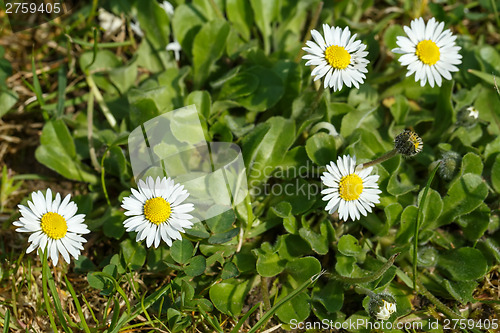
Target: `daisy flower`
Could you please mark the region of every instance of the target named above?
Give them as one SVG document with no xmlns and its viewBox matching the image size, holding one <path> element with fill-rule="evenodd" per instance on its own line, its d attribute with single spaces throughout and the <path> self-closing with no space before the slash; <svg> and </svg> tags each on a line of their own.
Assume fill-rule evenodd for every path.
<svg viewBox="0 0 500 333">
<path fill-rule="evenodd" d="M 447 81 L 452 79 L 450 72 L 455 72 L 459 70 L 455 65 L 460 65 L 462 56 L 458 53 L 461 48 L 455 44 L 456 36 L 453 36 L 449 29 L 443 31 L 444 26 L 444 22 L 438 23 L 433 17 L 425 24 L 423 19 L 419 18 L 411 21 L 411 28 L 405 25 L 404 29 L 408 37 L 400 36 L 397 37 L 397 44 L 399 47 L 392 50 L 395 53 L 404 54 L 399 59 L 400 64 L 408 67 L 407 77 L 415 73 L 415 81 L 420 81 L 422 88 L 428 81 L 432 88 L 434 85 L 441 86 L 443 76 Z"/>
<path fill-rule="evenodd" d="M 162 238 L 169 246 L 172 246 L 172 239 L 180 239 L 182 238 L 180 233 L 189 228 L 194 224 L 188 220 L 194 218 L 188 213 L 194 210 L 194 205 L 190 203 L 181 204 L 189 195 L 188 191 L 184 189 L 184 185 L 175 184 L 173 180 L 169 178 L 157 178 L 155 182 L 152 177 L 147 177 L 146 182 L 139 179 L 138 190 L 131 189 L 132 195 L 123 199 L 121 207 L 127 210 L 124 214 L 129 217 L 123 222 L 127 232 L 135 231 L 137 234 L 136 241 L 140 241 L 146 239 L 146 244 L 149 248 L 154 242 L 154 247 L 157 248 Z"/>
<path fill-rule="evenodd" d="M 379 179 L 379 175 L 369 175 L 374 167 L 370 167 L 357 171 L 355 170 L 356 164 L 356 158 L 348 156 L 338 157 L 336 165 L 333 161 L 326 166 L 327 170 L 321 177 L 323 184 L 328 187 L 320 192 L 324 195 L 323 200 L 328 202 L 325 208 L 330 214 L 338 210 L 340 219 L 347 221 L 349 217 L 353 220 L 360 219 L 360 213 L 365 216 L 372 211 L 371 207 L 374 207 L 374 203 L 379 203 L 379 193 L 382 193 L 378 188 L 377 180 Z"/>
<path fill-rule="evenodd" d="M 48 252 L 48 256 L 52 261 L 54 265 L 57 265 L 60 253 L 68 264 L 70 263 L 70 255 L 77 259 L 83 249 L 82 243 L 86 242 L 85 238 L 81 237 L 81 234 L 91 233 L 84 221 L 85 214 L 79 214 L 75 215 L 78 209 L 77 205 L 71 201 L 69 193 L 61 202 L 61 196 L 58 192 L 52 201 L 52 193 L 51 189 L 47 189 L 45 197 L 41 191 L 32 193 L 32 200 L 27 202 L 29 207 L 18 205 L 21 215 L 19 220 L 12 223 L 18 227 L 17 232 L 27 232 L 32 233 L 27 241 L 31 243 L 25 252 L 29 253 L 40 247 L 44 252 L 47 247 Z"/>
<path fill-rule="evenodd" d="M 341 90 L 344 83 L 348 87 L 354 86 L 359 89 L 359 83 L 363 83 L 366 76 L 362 73 L 367 73 L 366 65 L 370 62 L 365 58 L 369 53 L 365 51 L 366 45 L 355 39 L 356 33 L 351 38 L 351 33 L 346 26 L 343 31 L 340 27 L 331 27 L 327 24 L 323 24 L 324 38 L 317 30 L 312 30 L 311 34 L 314 41 L 305 42 L 308 47 L 303 48 L 308 54 L 301 58 L 307 59 L 306 66 L 311 65 L 316 66 L 310 75 L 315 76 L 314 81 L 324 77 L 324 88 L 329 87 L 336 91 Z"/>
</svg>

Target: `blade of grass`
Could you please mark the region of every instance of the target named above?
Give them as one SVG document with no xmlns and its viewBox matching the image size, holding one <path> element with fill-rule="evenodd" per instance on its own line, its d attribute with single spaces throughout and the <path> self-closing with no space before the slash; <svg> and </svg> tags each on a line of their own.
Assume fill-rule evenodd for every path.
<svg viewBox="0 0 500 333">
<path fill-rule="evenodd" d="M 162 297 L 165 292 L 170 288 L 171 290 L 171 285 L 167 284 L 158 290 L 154 292 L 146 298 L 143 304 L 139 303 L 134 306 L 130 314 L 124 313 L 120 318 L 120 319 L 114 328 L 110 333 L 118 333 L 123 325 L 137 317 L 143 308 L 147 309 L 161 297 Z"/>
<path fill-rule="evenodd" d="M 247 332 L 250 333 L 254 333 L 265 323 L 271 318 L 278 309 L 280 307 L 286 302 L 291 300 L 304 290 L 315 283 L 319 278 L 321 276 L 327 271 L 324 270 L 319 273 L 313 276 L 308 280 L 306 281 L 300 286 L 289 294 L 277 302 L 269 311 L 265 313 L 252 329 Z"/>
<path fill-rule="evenodd" d="M 95 272 L 91 274 L 98 276 L 102 276 L 110 280 L 113 284 L 117 292 L 121 295 L 125 302 L 127 307 L 127 313 L 130 313 L 131 311 L 130 303 L 127 296 L 114 277 L 104 272 Z"/>
<path fill-rule="evenodd" d="M 51 306 L 49 298 L 48 290 L 47 285 L 48 267 L 47 258 L 48 250 L 46 247 L 45 251 L 40 250 L 38 251 L 42 254 L 38 253 L 42 256 L 42 285 L 43 295 L 47 313 L 49 317 L 50 322 L 52 329 L 54 332 L 58 332 L 57 326 L 55 324 L 54 317 L 51 310 Z"/>
<path fill-rule="evenodd" d="M 89 311 L 90 312 L 93 319 L 96 325 L 99 325 L 99 321 L 97 319 L 93 310 L 92 309 L 92 308 L 88 302 L 83 294 L 81 295 L 84 302 L 86 304 Z"/>
<path fill-rule="evenodd" d="M 47 280 L 49 288 L 52 294 L 52 296 L 54 303 L 55 309 L 60 321 L 61 325 L 66 333 L 70 333 L 72 332 L 69 328 L 64 315 L 57 290 L 52 274 L 50 274 L 47 269 L 46 274 L 47 272 Z"/>
<path fill-rule="evenodd" d="M 61 65 L 61 66 L 58 71 L 58 92 L 57 109 L 56 114 L 58 118 L 62 116 L 64 109 L 65 95 L 65 91 L 67 84 L 66 70 L 64 65 Z"/>
<path fill-rule="evenodd" d="M 420 216 L 421 218 L 423 208 L 425 204 L 428 192 L 433 179 L 441 163 L 437 163 L 439 164 L 433 170 L 424 190 L 422 198 L 418 208 L 415 225 L 414 234 L 413 262 L 413 284 L 415 292 L 417 291 L 417 261 L 418 247 L 418 243 L 420 224 Z"/>
<path fill-rule="evenodd" d="M 3 333 L 7 333 L 9 332 L 10 320 L 10 312 L 8 308 L 7 308 L 5 313 L 4 320 L 4 326 Z"/>
<path fill-rule="evenodd" d="M 113 314 L 111 322 L 109 326 L 110 328 L 114 328 L 118 321 L 119 316 L 120 312 L 120 307 L 119 302 L 115 299 L 117 298 L 113 298 L 114 305 L 113 310 Z"/>
<path fill-rule="evenodd" d="M 253 312 L 255 312 L 260 305 L 260 303 L 258 303 L 252 307 L 238 322 L 235 326 L 231 332 L 232 333 L 238 333 L 239 331 L 239 330 L 243 324 L 249 317 Z"/>
<path fill-rule="evenodd" d="M 213 317 L 213 318 L 203 310 L 204 309 L 199 308 L 201 316 L 202 316 L 204 320 L 208 322 L 214 329 L 215 331 L 219 333 L 223 333 L 223 329 L 221 328 L 219 323 L 216 317 Z"/>
<path fill-rule="evenodd" d="M 43 98 L 43 94 L 40 83 L 37 76 L 36 71 L 35 60 L 33 52 L 32 55 L 32 59 L 31 57 L 32 63 L 33 83 L 32 87 L 35 94 L 41 106 L 45 105 L 45 102 Z M 42 114 L 44 118 L 46 121 L 50 118 L 47 112 L 42 109 Z"/>
<path fill-rule="evenodd" d="M 76 308 L 79 316 L 80 317 L 80 321 L 83 327 L 83 329 L 86 333 L 90 333 L 90 330 L 87 324 L 79 301 L 72 285 L 67 278 L 65 274 L 64 277 L 66 284 L 67 288 L 71 295 Z"/>
</svg>

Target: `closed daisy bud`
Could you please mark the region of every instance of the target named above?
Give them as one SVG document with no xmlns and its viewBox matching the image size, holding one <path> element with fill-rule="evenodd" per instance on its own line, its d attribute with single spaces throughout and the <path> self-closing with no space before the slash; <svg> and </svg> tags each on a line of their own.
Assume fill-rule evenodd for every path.
<svg viewBox="0 0 500 333">
<path fill-rule="evenodd" d="M 472 106 L 468 106 L 470 107 L 465 107 L 459 110 L 457 114 L 457 120 L 456 124 L 457 126 L 461 126 L 467 128 L 469 128 L 473 126 L 477 123 L 479 115 L 479 112 Z"/>
<path fill-rule="evenodd" d="M 438 172 L 441 177 L 446 180 L 451 180 L 455 175 L 458 171 L 459 167 L 461 163 L 461 156 L 457 153 L 453 151 L 448 151 L 444 153 L 440 162 L 441 162 L 439 167 Z"/>
<path fill-rule="evenodd" d="M 396 312 L 396 300 L 391 294 L 387 293 L 380 293 L 378 294 L 374 294 L 370 295 L 370 300 L 368 305 L 369 311 L 370 316 L 375 319 L 380 320 L 388 320 L 393 313 Z"/>
<path fill-rule="evenodd" d="M 406 130 L 400 134 L 395 138 L 394 144 L 396 151 L 406 157 L 411 157 L 416 155 L 423 150 L 423 142 L 421 138 L 413 131 L 409 130 Z"/>
</svg>

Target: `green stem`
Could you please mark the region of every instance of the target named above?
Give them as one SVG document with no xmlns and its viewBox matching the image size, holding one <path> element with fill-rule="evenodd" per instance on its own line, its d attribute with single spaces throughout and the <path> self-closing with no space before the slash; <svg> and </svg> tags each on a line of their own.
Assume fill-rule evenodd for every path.
<svg viewBox="0 0 500 333">
<path fill-rule="evenodd" d="M 366 288 L 359 286 L 355 286 L 355 288 L 354 288 L 357 293 L 362 294 L 368 295 L 371 298 L 373 298 L 376 294 L 372 291 Z"/>
<path fill-rule="evenodd" d="M 413 283 L 414 289 L 416 292 L 417 280 L 417 264 L 418 244 L 420 224 L 420 216 L 422 215 L 422 211 L 425 204 L 430 185 L 440 165 L 440 161 L 433 170 L 424 190 L 422 198 L 418 208 L 415 225 L 414 234 L 413 258 Z"/>
<path fill-rule="evenodd" d="M 286 302 L 291 300 L 305 289 L 314 284 L 318 280 L 320 276 L 324 274 L 327 271 L 321 271 L 321 272 L 313 276 L 296 289 L 278 301 L 270 310 L 265 313 L 252 329 L 249 330 L 248 333 L 256 333 L 260 327 L 270 319 L 278 309 L 280 307 Z"/>
<path fill-rule="evenodd" d="M 44 248 L 46 249 L 44 251 L 40 250 L 38 250 L 42 252 L 41 256 L 42 258 L 42 285 L 43 295 L 47 313 L 49 316 L 50 323 L 53 331 L 58 333 L 58 330 L 54 320 L 54 317 L 52 313 L 52 307 L 50 303 L 47 284 L 48 285 L 47 277 L 48 273 L 48 261 L 47 263 L 48 248 Z"/>
<path fill-rule="evenodd" d="M 452 310 L 444 304 L 425 288 L 425 286 L 419 281 L 417 281 L 418 288 L 418 292 L 422 295 L 424 296 L 436 306 L 441 312 L 447 316 L 452 319 L 464 319 L 464 318 L 457 314 Z"/>
<path fill-rule="evenodd" d="M 396 253 L 388 259 L 386 263 L 377 271 L 371 275 L 364 277 L 359 277 L 355 278 L 342 276 L 336 273 L 329 273 L 332 278 L 339 281 L 350 284 L 354 284 L 367 283 L 375 280 L 381 277 L 393 264 L 395 260 L 400 253 Z"/>
<path fill-rule="evenodd" d="M 372 161 L 358 165 L 356 168 L 356 171 L 359 171 L 368 167 L 384 162 L 389 159 L 393 157 L 398 153 L 397 149 L 394 149 L 386 153 L 380 157 Z"/>
<path fill-rule="evenodd" d="M 102 95 L 96 85 L 93 79 L 91 74 L 87 74 L 89 75 L 86 75 L 86 80 L 89 86 L 103 113 L 109 124 L 113 129 L 117 129 L 117 124 L 116 120 L 112 114 L 110 110 L 106 104 Z"/>
</svg>

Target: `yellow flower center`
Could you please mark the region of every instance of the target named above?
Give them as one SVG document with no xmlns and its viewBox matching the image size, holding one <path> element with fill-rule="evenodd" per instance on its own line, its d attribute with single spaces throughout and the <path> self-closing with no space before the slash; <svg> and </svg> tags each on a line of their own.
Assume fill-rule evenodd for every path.
<svg viewBox="0 0 500 333">
<path fill-rule="evenodd" d="M 325 51 L 325 57 L 326 59 L 333 68 L 340 69 L 344 69 L 350 64 L 351 56 L 346 50 L 344 47 L 333 45 L 334 46 L 329 46 Z"/>
<path fill-rule="evenodd" d="M 350 174 L 350 175 L 342 177 L 339 183 L 339 192 L 340 196 L 343 200 L 350 201 L 355 200 L 359 198 L 363 190 L 363 182 L 361 178 L 356 174 Z"/>
<path fill-rule="evenodd" d="M 423 40 L 417 44 L 416 49 L 416 54 L 423 63 L 427 65 L 435 65 L 440 58 L 440 54 L 439 47 L 431 40 Z"/>
<path fill-rule="evenodd" d="M 42 216 L 41 221 L 41 228 L 44 233 L 49 237 L 55 240 L 62 238 L 66 235 L 67 231 L 67 225 L 66 220 L 62 216 L 57 213 L 51 212 L 47 212 Z"/>
<path fill-rule="evenodd" d="M 164 222 L 169 218 L 171 214 L 171 210 L 170 203 L 165 200 L 164 198 L 160 197 L 156 197 L 147 200 L 143 208 L 145 217 L 152 223 L 158 225 Z"/>
</svg>

